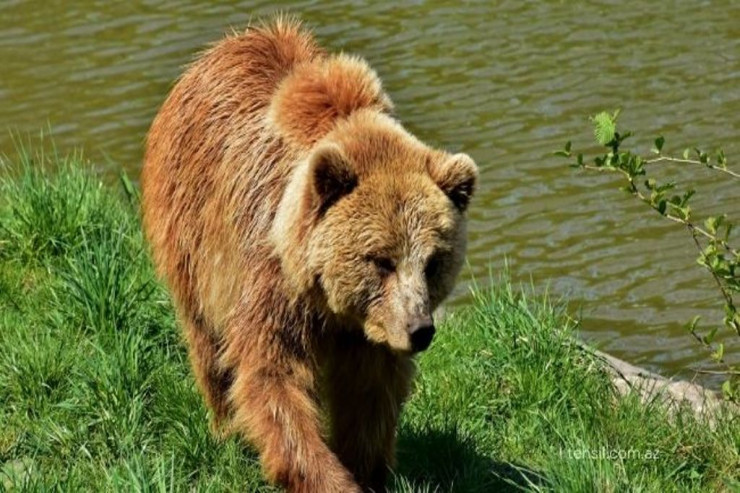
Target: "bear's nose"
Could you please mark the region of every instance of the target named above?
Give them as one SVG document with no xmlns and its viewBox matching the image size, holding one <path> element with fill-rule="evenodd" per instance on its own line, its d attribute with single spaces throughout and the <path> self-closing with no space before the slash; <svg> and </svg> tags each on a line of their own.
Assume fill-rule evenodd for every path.
<svg viewBox="0 0 740 493">
<path fill-rule="evenodd" d="M 409 325 L 409 331 L 411 346 L 413 352 L 418 352 L 426 350 L 430 345 L 435 333 L 435 328 L 432 320 L 429 316 L 414 322 Z"/>
</svg>

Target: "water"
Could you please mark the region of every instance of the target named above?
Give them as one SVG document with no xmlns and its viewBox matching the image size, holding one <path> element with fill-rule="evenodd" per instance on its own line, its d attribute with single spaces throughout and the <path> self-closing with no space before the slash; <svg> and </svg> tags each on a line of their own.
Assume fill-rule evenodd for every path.
<svg viewBox="0 0 740 493">
<path fill-rule="evenodd" d="M 708 359 L 681 327 L 696 313 L 716 323 L 721 305 L 711 278 L 694 264 L 695 252 L 686 231 L 647 212 L 643 206 L 618 191 L 616 177 L 579 174 L 548 153 L 572 138 L 579 147 L 590 146 L 589 116 L 603 109 L 623 108 L 622 124 L 640 133 L 635 141 L 646 151 L 657 133 L 667 136 L 667 150 L 678 152 L 685 146 L 723 147 L 737 170 L 740 153 L 740 8 L 736 2 L 593 2 L 575 7 L 569 2 L 370 2 L 296 2 L 276 7 L 274 2 L 241 2 L 157 1 L 109 2 L 100 0 L 39 2 L 4 0 L 0 4 L 0 120 L 7 129 L 31 134 L 50 124 L 58 148 L 81 147 L 108 177 L 122 168 L 137 177 L 147 127 L 181 69 L 205 44 L 219 39 L 229 28 L 241 29 L 249 20 L 281 9 L 299 13 L 327 48 L 362 54 L 379 72 L 407 128 L 429 143 L 470 153 L 481 166 L 481 184 L 472 210 L 469 258 L 473 273 L 482 279 L 508 262 L 514 279 L 546 286 L 550 293 L 568 298 L 571 309 L 583 313 L 583 335 L 615 355 L 664 373 L 688 376 Z M 700 168 L 681 168 L 676 178 L 699 183 L 698 207 L 730 212 L 740 220 L 738 189 Z M 8 133 L 1 132 L 0 151 L 11 154 L 13 145 Z M 740 343 L 728 348 L 734 357 L 740 356 Z M 463 283 L 454 300 L 465 302 Z"/>
</svg>

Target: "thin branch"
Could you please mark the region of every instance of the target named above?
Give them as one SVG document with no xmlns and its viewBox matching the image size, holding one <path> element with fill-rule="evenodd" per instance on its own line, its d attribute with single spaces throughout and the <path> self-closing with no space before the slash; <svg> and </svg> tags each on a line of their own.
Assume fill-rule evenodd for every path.
<svg viewBox="0 0 740 493">
<path fill-rule="evenodd" d="M 658 212 L 666 218 L 673 221 L 690 227 L 698 233 L 708 239 L 715 241 L 723 247 L 728 252 L 736 256 L 740 256 L 740 251 L 733 248 L 725 241 L 708 232 L 702 228 L 686 220 L 668 213 L 662 213 Z M 624 170 L 611 166 L 595 167 L 597 166 L 584 165 L 582 169 L 593 170 L 603 172 L 619 172 L 625 176 L 631 186 L 631 193 L 648 205 L 653 209 L 657 211 L 649 199 L 642 194 L 631 176 Z"/>
<path fill-rule="evenodd" d="M 710 343 L 709 343 L 692 328 L 688 331 L 698 342 L 702 348 L 706 351 L 711 358 L 715 359 L 716 363 L 724 367 L 725 368 L 724 372 L 728 373 L 728 374 L 735 371 L 735 367 L 732 365 L 726 362 L 724 358 L 719 358 L 717 359 L 715 355 L 716 353 L 714 349 Z"/>
<path fill-rule="evenodd" d="M 737 173 L 729 169 L 717 166 L 708 162 L 707 163 L 703 163 L 700 161 L 689 159 L 676 158 L 674 157 L 660 155 L 660 156 L 655 158 L 644 161 L 647 164 L 652 164 L 662 162 L 668 162 L 690 164 L 694 164 L 704 166 L 711 169 L 723 172 L 735 178 L 740 179 L 740 174 Z"/>
<path fill-rule="evenodd" d="M 721 245 L 726 251 L 740 258 L 740 253 L 731 247 L 728 243 L 686 219 L 664 212 L 659 211 L 652 201 L 645 196 L 639 189 L 635 181 L 635 177 L 625 170 L 611 165 L 606 165 L 601 167 L 584 165 L 583 169 L 612 172 L 619 172 L 625 177 L 629 184 L 629 191 L 634 196 L 664 217 L 687 227 L 691 233 L 693 239 L 699 253 L 702 254 L 704 250 L 698 238 L 698 234 L 709 240 Z M 721 292 L 727 306 L 733 310 L 735 309 L 733 297 L 723 284 L 718 275 L 708 266 L 704 265 L 705 269 L 711 274 Z M 692 331 L 692 335 L 703 344 L 707 344 L 696 333 Z M 740 337 L 740 327 L 732 322 L 732 326 Z M 707 348 L 711 349 L 711 345 Z"/>
<path fill-rule="evenodd" d="M 726 290 L 718 276 L 710 269 L 708 269 L 712 274 L 726 301 L 728 305 L 733 306 L 733 301 L 731 296 Z M 692 238 L 699 252 L 701 253 L 703 252 L 703 248 L 696 235 L 697 230 L 696 227 L 689 223 L 687 227 L 692 234 Z"/>
</svg>

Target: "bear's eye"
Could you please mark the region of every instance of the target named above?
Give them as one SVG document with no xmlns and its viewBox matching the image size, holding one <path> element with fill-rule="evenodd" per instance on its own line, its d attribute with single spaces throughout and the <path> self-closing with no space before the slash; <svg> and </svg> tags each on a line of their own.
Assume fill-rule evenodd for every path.
<svg viewBox="0 0 740 493">
<path fill-rule="evenodd" d="M 441 265 L 441 255 L 437 254 L 431 256 L 427 262 L 425 269 L 425 275 L 427 278 L 431 278 L 438 274 L 439 269 Z"/>
<path fill-rule="evenodd" d="M 371 259 L 373 263 L 382 277 L 386 277 L 395 271 L 396 267 L 395 263 L 392 259 L 385 257 L 375 257 Z"/>
</svg>

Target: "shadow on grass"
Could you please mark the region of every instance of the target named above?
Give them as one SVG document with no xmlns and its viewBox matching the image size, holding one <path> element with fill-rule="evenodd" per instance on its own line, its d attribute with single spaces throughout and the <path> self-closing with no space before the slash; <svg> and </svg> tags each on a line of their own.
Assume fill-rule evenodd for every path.
<svg viewBox="0 0 740 493">
<path fill-rule="evenodd" d="M 507 462 L 501 462 L 480 453 L 472 439 L 461 435 L 456 429 L 439 429 L 413 430 L 405 427 L 400 431 L 398 445 L 398 467 L 392 484 L 396 491 L 463 492 L 520 491 L 547 484 L 545 478 L 538 473 L 524 466 Z"/>
</svg>

